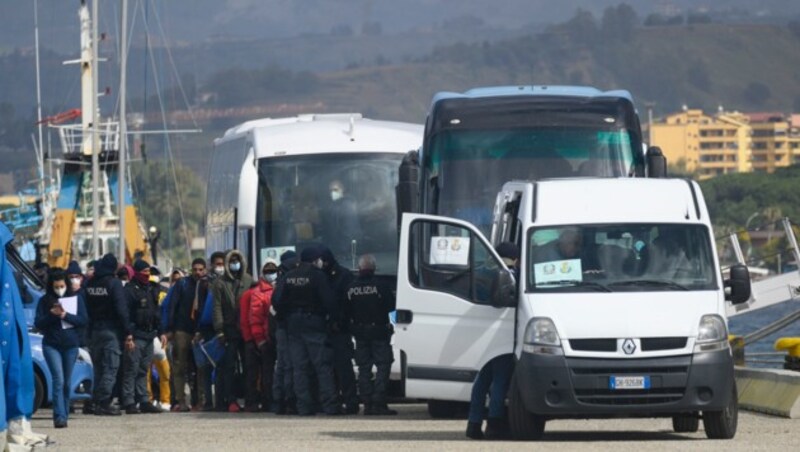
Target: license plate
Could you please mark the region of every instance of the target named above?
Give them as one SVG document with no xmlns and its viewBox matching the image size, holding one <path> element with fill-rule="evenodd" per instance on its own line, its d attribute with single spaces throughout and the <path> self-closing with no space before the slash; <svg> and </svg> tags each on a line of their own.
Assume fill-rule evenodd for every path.
<svg viewBox="0 0 800 452">
<path fill-rule="evenodd" d="M 650 389 L 650 376 L 611 376 L 609 382 L 610 389 L 614 390 L 637 389 Z"/>
</svg>

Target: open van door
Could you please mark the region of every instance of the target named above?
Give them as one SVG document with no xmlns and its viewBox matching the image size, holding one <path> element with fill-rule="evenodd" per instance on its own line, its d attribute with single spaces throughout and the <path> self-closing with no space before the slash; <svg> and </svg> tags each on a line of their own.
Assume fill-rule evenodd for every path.
<svg viewBox="0 0 800 452">
<path fill-rule="evenodd" d="M 440 400 L 469 401 L 472 382 L 481 368 L 494 357 L 513 353 L 515 312 L 517 289 L 512 274 L 479 230 L 468 222 L 450 218 L 406 213 L 402 222 L 399 255 L 397 297 L 397 324 L 395 344 L 405 356 L 406 397 Z"/>
</svg>

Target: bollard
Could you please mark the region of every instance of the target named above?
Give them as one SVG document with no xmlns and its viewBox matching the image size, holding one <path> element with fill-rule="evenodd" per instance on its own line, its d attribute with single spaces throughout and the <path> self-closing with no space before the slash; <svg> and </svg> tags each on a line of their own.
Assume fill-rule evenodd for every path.
<svg viewBox="0 0 800 452">
<path fill-rule="evenodd" d="M 741 336 L 729 335 L 728 339 L 730 344 L 735 365 L 740 366 L 745 366 L 745 347 L 744 338 Z"/>
<path fill-rule="evenodd" d="M 781 351 L 786 349 L 787 355 L 785 356 L 784 369 L 789 370 L 800 371 L 800 337 L 787 337 L 785 338 L 779 338 L 774 345 L 775 350 Z"/>
</svg>

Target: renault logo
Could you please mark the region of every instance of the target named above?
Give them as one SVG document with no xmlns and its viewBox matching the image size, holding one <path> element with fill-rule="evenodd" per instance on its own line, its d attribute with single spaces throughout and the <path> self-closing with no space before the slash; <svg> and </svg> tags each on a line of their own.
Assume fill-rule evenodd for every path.
<svg viewBox="0 0 800 452">
<path fill-rule="evenodd" d="M 623 342 L 621 347 L 623 352 L 628 355 L 630 355 L 634 353 L 636 349 L 636 346 L 633 340 L 629 338 L 628 338 L 623 341 Z"/>
</svg>

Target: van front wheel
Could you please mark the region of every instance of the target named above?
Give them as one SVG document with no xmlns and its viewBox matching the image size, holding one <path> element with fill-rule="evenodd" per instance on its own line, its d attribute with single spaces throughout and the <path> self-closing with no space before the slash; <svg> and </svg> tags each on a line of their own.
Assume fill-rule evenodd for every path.
<svg viewBox="0 0 800 452">
<path fill-rule="evenodd" d="M 509 394 L 509 422 L 511 429 L 512 435 L 515 440 L 524 440 L 528 441 L 541 439 L 544 432 L 546 420 L 543 416 L 539 416 L 528 412 L 525 406 L 520 392 L 516 375 L 515 374 L 512 378 Z"/>
<path fill-rule="evenodd" d="M 706 436 L 710 439 L 732 439 L 735 435 L 737 429 L 738 417 L 738 397 L 735 383 L 728 405 L 722 411 L 709 411 L 703 412 L 703 424 L 706 432 Z"/>
</svg>

